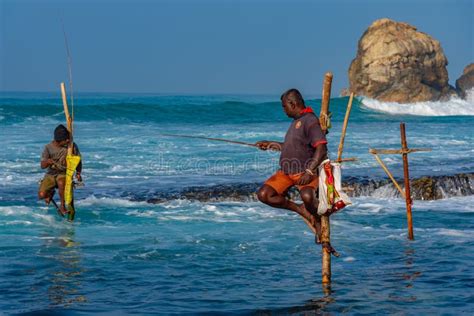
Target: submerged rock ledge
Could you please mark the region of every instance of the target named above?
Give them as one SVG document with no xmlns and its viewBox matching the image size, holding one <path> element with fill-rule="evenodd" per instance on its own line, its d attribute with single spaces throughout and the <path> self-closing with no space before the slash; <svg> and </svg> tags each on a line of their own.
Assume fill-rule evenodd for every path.
<svg viewBox="0 0 474 316">
<path fill-rule="evenodd" d="M 197 200 L 203 202 L 232 201 L 257 201 L 256 192 L 261 183 L 239 183 L 235 184 L 195 187 L 191 187 L 178 192 L 157 193 L 151 198 L 147 199 L 147 202 L 155 204 L 177 199 Z M 446 176 L 427 176 L 411 180 L 411 190 L 413 199 L 418 200 L 434 200 L 457 196 L 465 196 L 474 194 L 474 173 L 459 174 Z M 400 196 L 399 192 L 396 190 L 390 180 L 379 180 L 356 178 L 346 178 L 343 183 L 343 187 L 346 193 L 351 197 L 364 196 L 371 196 L 379 198 L 391 198 Z M 295 197 L 296 191 L 289 191 L 290 196 Z M 397 179 L 402 185 L 403 181 Z"/>
</svg>

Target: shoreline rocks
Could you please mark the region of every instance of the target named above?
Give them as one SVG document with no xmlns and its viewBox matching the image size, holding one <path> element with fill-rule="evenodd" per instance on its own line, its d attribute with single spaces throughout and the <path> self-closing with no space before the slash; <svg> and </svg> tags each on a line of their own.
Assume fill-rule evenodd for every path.
<svg viewBox="0 0 474 316">
<path fill-rule="evenodd" d="M 460 78 L 459 77 L 456 81 L 456 89 L 460 97 L 464 99 L 467 97 L 467 93 L 470 89 L 474 88 L 474 63 L 472 63 L 467 66 L 464 69 L 463 73 Z"/>
<path fill-rule="evenodd" d="M 138 198 L 135 200 L 145 200 L 149 203 L 155 204 L 178 199 L 196 200 L 203 202 L 236 201 L 242 202 L 257 201 L 256 192 L 262 183 L 235 183 L 237 184 L 220 185 L 204 187 L 190 187 L 178 192 L 168 192 L 156 193 L 152 198 Z M 474 194 L 474 173 L 468 173 L 445 176 L 427 176 L 411 180 L 411 190 L 413 199 L 418 200 L 435 200 L 455 196 L 465 196 Z M 365 196 L 372 196 L 380 198 L 391 198 L 400 197 L 399 193 L 394 187 L 390 180 L 383 180 L 352 178 L 343 179 L 343 189 L 350 197 Z M 294 190 L 289 192 L 292 198 L 297 198 L 297 192 Z M 402 185 L 404 182 L 397 179 Z"/>
</svg>

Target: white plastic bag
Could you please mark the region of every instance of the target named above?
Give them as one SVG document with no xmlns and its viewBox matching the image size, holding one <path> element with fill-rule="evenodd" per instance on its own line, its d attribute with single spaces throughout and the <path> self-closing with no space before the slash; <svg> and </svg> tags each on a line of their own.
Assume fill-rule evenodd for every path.
<svg viewBox="0 0 474 316">
<path fill-rule="evenodd" d="M 347 195 L 342 191 L 341 178 L 341 167 L 340 163 L 331 162 L 329 159 L 325 159 L 318 167 L 319 175 L 319 196 L 318 215 L 325 215 L 328 211 L 335 212 L 352 203 Z M 330 163 L 332 173 L 334 180 L 334 184 L 335 194 L 333 202 L 331 204 L 328 198 L 328 193 L 327 176 L 323 166 Z"/>
</svg>

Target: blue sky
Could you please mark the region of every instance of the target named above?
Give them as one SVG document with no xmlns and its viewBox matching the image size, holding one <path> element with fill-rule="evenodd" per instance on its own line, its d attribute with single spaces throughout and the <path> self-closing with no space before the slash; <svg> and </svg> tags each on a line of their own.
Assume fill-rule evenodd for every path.
<svg viewBox="0 0 474 316">
<path fill-rule="evenodd" d="M 0 0 L 0 91 L 57 91 L 59 82 L 67 79 L 66 55 L 60 17 L 64 20 L 72 53 L 74 85 L 75 91 L 104 92 L 136 92 L 204 94 L 213 93 L 278 94 L 290 87 L 300 88 L 304 94 L 320 94 L 324 72 L 334 72 L 333 93 L 338 94 L 347 84 L 347 70 L 356 53 L 358 40 L 370 24 L 377 19 L 386 17 L 411 24 L 440 41 L 449 62 L 448 68 L 451 85 L 460 76 L 464 67 L 474 61 L 474 0 L 428 1 L 337 0 L 329 1 L 181 1 L 104 1 L 14 1 Z"/>
</svg>

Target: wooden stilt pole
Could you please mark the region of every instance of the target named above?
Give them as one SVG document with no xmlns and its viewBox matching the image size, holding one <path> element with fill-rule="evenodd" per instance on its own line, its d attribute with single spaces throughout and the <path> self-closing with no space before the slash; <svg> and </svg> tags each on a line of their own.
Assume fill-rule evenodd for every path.
<svg viewBox="0 0 474 316">
<path fill-rule="evenodd" d="M 323 87 L 322 99 L 320 117 L 320 124 L 323 131 L 326 132 L 328 127 L 328 120 L 329 106 L 331 90 L 332 81 L 333 75 L 329 71 L 325 76 Z M 330 287 L 331 279 L 331 253 L 323 247 L 322 250 L 322 281 L 323 287 L 328 288 Z M 325 215 L 321 215 L 321 243 L 330 243 L 330 223 L 329 216 Z"/>
<path fill-rule="evenodd" d="M 70 134 L 70 139 L 71 141 L 68 147 L 68 154 L 70 155 L 72 154 L 73 144 L 73 138 L 72 140 L 73 134 L 73 130 L 72 119 L 70 115 L 67 100 L 65 85 L 66 84 L 62 83 L 60 85 L 62 97 L 64 111 L 67 124 L 67 128 Z"/>
<path fill-rule="evenodd" d="M 322 250 L 322 284 L 326 287 L 330 286 L 331 280 L 331 254 L 328 250 L 323 247 Z M 330 243 L 330 223 L 329 216 L 323 215 L 321 218 L 321 243 Z"/>
<path fill-rule="evenodd" d="M 375 158 L 379 164 L 388 176 L 392 181 L 395 186 L 400 193 L 403 198 L 406 199 L 405 194 L 400 186 L 386 166 L 377 154 L 373 154 Z"/>
<path fill-rule="evenodd" d="M 329 72 L 325 74 L 325 77 L 323 85 L 322 98 L 320 116 L 320 122 L 321 128 L 323 131 L 327 131 L 328 127 L 328 120 L 329 106 L 331 90 L 333 74 Z"/>
<path fill-rule="evenodd" d="M 408 237 L 410 240 L 414 240 L 413 226 L 412 217 L 412 213 L 411 206 L 412 204 L 410 192 L 409 174 L 408 161 L 408 156 L 407 152 L 402 154 L 404 172 L 405 192 L 405 196 L 407 215 L 408 233 Z M 405 123 L 400 123 L 401 141 L 402 151 L 407 151 L 408 149 L 406 138 L 405 127 Z"/>
<path fill-rule="evenodd" d="M 369 153 L 373 154 L 373 155 L 377 161 L 392 181 L 396 187 L 400 192 L 402 196 L 406 202 L 407 218 L 408 230 L 408 237 L 411 241 L 414 239 L 412 213 L 411 206 L 412 208 L 412 201 L 410 191 L 409 175 L 408 158 L 408 154 L 416 152 L 427 152 L 432 150 L 429 148 L 409 149 L 407 144 L 405 128 L 405 124 L 400 122 L 401 142 L 402 150 L 396 149 L 369 149 Z M 379 158 L 378 154 L 401 154 L 403 162 L 404 175 L 405 193 L 401 188 L 381 159 Z"/>
<path fill-rule="evenodd" d="M 344 120 L 341 136 L 339 145 L 338 149 L 337 162 L 341 162 L 342 160 L 342 155 L 345 138 L 348 122 L 352 106 L 353 98 L 355 93 L 351 93 L 350 96 Z"/>
</svg>

